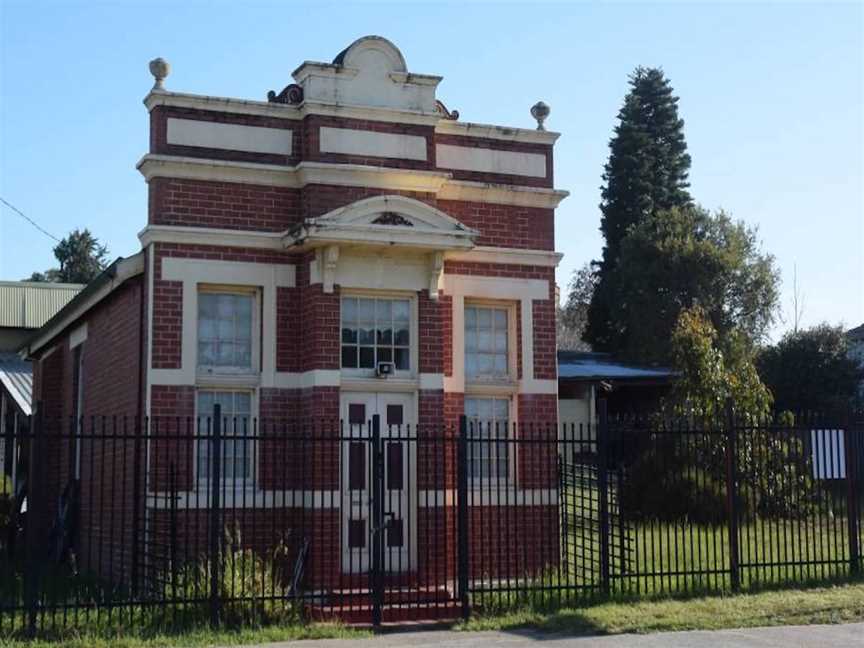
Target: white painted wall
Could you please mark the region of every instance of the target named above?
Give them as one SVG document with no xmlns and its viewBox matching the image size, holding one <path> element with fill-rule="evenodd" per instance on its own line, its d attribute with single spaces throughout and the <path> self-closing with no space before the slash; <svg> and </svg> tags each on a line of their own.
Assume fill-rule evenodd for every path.
<svg viewBox="0 0 864 648">
<path fill-rule="evenodd" d="M 442 168 L 533 177 L 546 177 L 546 157 L 540 154 L 455 146 L 447 144 L 436 144 L 437 167 Z"/>
<path fill-rule="evenodd" d="M 354 155 L 365 155 L 389 158 L 410 159 L 425 161 L 427 158 L 426 139 L 420 136 L 328 127 L 320 127 L 320 152 L 336 153 Z"/>
<path fill-rule="evenodd" d="M 173 118 L 168 118 L 167 123 L 167 144 L 271 154 L 290 155 L 292 151 L 292 130 Z"/>
</svg>

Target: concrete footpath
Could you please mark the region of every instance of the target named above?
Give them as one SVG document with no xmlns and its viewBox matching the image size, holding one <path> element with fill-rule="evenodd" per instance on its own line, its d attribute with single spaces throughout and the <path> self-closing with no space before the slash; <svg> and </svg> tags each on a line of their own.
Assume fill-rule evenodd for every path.
<svg viewBox="0 0 864 648">
<path fill-rule="evenodd" d="M 788 626 L 710 631 L 693 631 L 637 635 L 629 634 L 588 637 L 572 637 L 526 630 L 495 632 L 413 631 L 385 633 L 369 639 L 349 640 L 344 639 L 316 640 L 264 644 L 260 648 L 495 648 L 584 648 L 588 647 L 611 648 L 795 648 L 803 647 L 836 648 L 864 648 L 864 623 L 835 625 Z"/>
</svg>

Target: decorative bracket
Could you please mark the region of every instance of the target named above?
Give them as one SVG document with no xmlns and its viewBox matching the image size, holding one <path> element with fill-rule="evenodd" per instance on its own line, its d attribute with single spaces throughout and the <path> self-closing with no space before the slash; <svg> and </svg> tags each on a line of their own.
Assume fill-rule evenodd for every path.
<svg viewBox="0 0 864 648">
<path fill-rule="evenodd" d="M 429 293 L 430 299 L 437 301 L 439 296 L 439 290 L 438 288 L 444 267 L 444 253 L 439 251 L 432 254 L 430 258 L 430 264 Z"/>
<path fill-rule="evenodd" d="M 322 261 L 323 289 L 323 293 L 333 293 L 334 289 L 338 259 L 340 251 L 338 246 L 331 245 L 324 248 Z"/>
</svg>

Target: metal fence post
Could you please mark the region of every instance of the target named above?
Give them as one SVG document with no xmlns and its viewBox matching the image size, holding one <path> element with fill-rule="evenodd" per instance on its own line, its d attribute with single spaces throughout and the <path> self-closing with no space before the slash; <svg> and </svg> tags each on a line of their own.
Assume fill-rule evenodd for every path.
<svg viewBox="0 0 864 648">
<path fill-rule="evenodd" d="M 739 537 L 738 524 L 739 520 L 737 482 L 737 437 L 732 398 L 727 398 L 725 405 L 726 451 L 726 473 L 727 505 L 729 524 L 728 528 L 730 555 L 730 581 L 732 589 L 737 591 L 740 587 L 739 548 Z"/>
<path fill-rule="evenodd" d="M 383 523 L 383 453 L 381 445 L 380 426 L 380 415 L 376 414 L 372 416 L 372 485 L 372 560 L 371 569 L 372 623 L 376 628 L 382 623 L 382 612 L 384 595 L 383 588 L 383 547 L 382 534 L 384 530 Z"/>
<path fill-rule="evenodd" d="M 466 619 L 470 616 L 469 587 L 469 526 L 468 503 L 468 430 L 467 419 L 466 415 L 461 415 L 459 421 L 459 434 L 457 450 L 457 522 L 458 588 L 462 617 Z"/>
<path fill-rule="evenodd" d="M 221 542 L 220 503 L 221 471 L 222 420 L 221 405 L 217 403 L 213 408 L 211 450 L 211 467 L 210 482 L 211 488 L 209 541 L 210 585 L 210 617 L 211 626 L 215 627 L 219 625 L 220 619 L 220 592 Z"/>
<path fill-rule="evenodd" d="M 847 492 L 847 526 L 849 546 L 850 573 L 854 576 L 858 576 L 861 571 L 861 553 L 859 529 L 858 477 L 858 465 L 860 458 L 860 429 L 850 429 L 855 425 L 854 418 L 850 416 L 845 422 L 844 426 Z"/>
<path fill-rule="evenodd" d="M 133 447 L 133 498 L 131 528 L 131 572 L 130 576 L 132 597 L 137 597 L 139 592 L 140 578 L 139 566 L 141 560 L 140 549 L 146 540 L 141 540 L 140 528 L 142 512 L 146 510 L 146 487 L 142 498 L 142 453 L 143 437 L 149 433 L 149 419 L 142 417 L 136 417 Z"/>
<path fill-rule="evenodd" d="M 38 548 L 43 546 L 44 541 L 38 528 L 45 525 L 38 519 L 40 515 L 47 515 L 46 502 L 43 497 L 44 493 L 40 467 L 44 465 L 46 461 L 43 439 L 44 426 L 43 401 L 37 401 L 32 419 L 32 427 L 30 433 L 26 500 L 27 504 L 26 528 L 24 590 L 25 601 L 28 617 L 28 634 L 32 637 L 36 636 L 38 613 L 40 558 Z"/>
<path fill-rule="evenodd" d="M 598 403 L 598 418 L 597 441 L 598 460 L 597 465 L 597 481 L 599 493 L 599 512 L 600 580 L 601 592 L 605 595 L 610 594 L 610 532 L 608 494 L 608 448 L 609 434 L 607 402 L 605 398 L 601 398 Z"/>
</svg>

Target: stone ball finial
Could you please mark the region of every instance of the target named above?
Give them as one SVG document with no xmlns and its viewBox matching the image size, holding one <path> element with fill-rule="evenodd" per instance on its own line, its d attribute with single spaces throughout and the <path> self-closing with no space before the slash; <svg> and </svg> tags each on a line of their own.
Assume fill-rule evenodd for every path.
<svg viewBox="0 0 864 648">
<path fill-rule="evenodd" d="M 532 116 L 538 122 L 537 130 L 543 131 L 545 130 L 544 123 L 551 111 L 551 109 L 546 103 L 539 101 L 531 107 L 530 111 Z"/>
<path fill-rule="evenodd" d="M 170 73 L 170 64 L 164 59 L 160 57 L 150 61 L 149 65 L 149 69 L 155 80 L 152 90 L 164 90 L 163 81 Z"/>
</svg>

